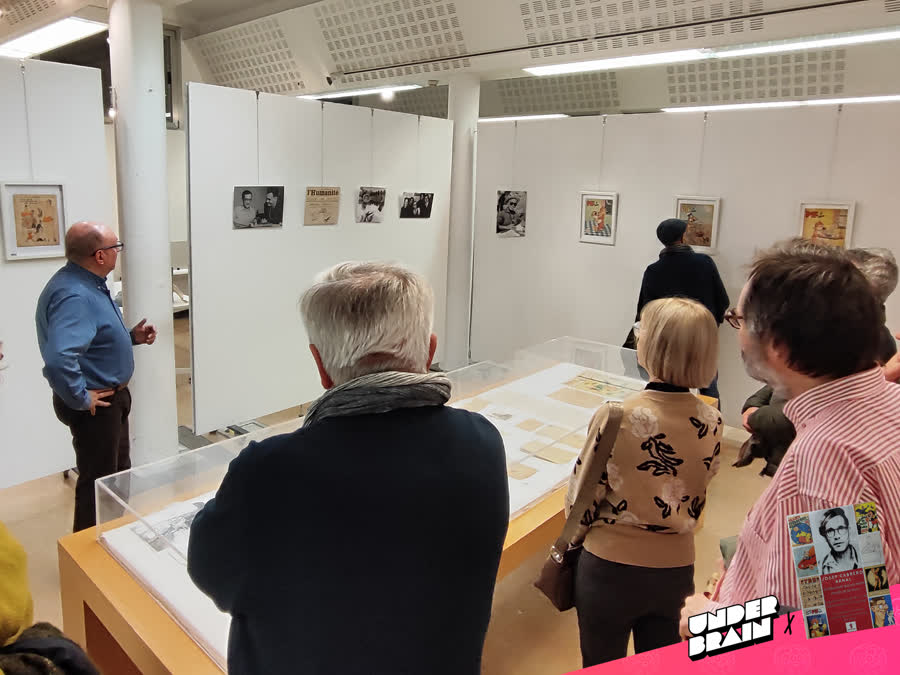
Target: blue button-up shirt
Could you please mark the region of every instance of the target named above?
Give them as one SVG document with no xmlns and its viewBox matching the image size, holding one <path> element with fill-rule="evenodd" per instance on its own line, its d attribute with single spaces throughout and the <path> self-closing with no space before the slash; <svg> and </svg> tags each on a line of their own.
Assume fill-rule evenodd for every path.
<svg viewBox="0 0 900 675">
<path fill-rule="evenodd" d="M 105 279 L 70 261 L 51 278 L 39 298 L 36 314 L 36 323 L 39 346 L 45 365 L 43 372 L 53 390 L 68 407 L 78 410 L 89 410 L 91 401 L 88 391 L 109 388 L 127 383 L 133 375 L 134 365 L 131 334 L 125 327 L 121 314 L 111 298 Z"/>
</svg>

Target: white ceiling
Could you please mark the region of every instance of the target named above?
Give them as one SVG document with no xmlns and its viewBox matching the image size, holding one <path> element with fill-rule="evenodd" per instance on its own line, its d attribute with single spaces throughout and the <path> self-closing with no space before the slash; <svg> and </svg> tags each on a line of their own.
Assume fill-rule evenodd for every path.
<svg viewBox="0 0 900 675">
<path fill-rule="evenodd" d="M 524 67 L 663 51 L 742 44 L 888 26 L 900 25 L 900 0 L 823 1 L 819 0 L 324 0 L 310 4 L 307 0 L 164 0 L 166 20 L 181 26 L 188 50 L 207 79 L 218 84 L 288 95 L 404 83 L 447 83 L 454 74 L 472 71 L 491 83 L 483 86 L 482 105 L 484 114 L 563 111 L 575 114 L 651 110 L 662 106 L 900 92 L 899 43 L 714 63 L 621 70 L 614 73 L 535 79 L 522 72 Z M 6 32 L 28 30 L 103 0 L 0 0 L 0 41 Z M 429 114 L 445 108 L 446 90 L 439 87 L 399 95 L 392 104 L 365 103 Z M 14 16 L 22 19 L 14 25 L 6 23 Z"/>
</svg>

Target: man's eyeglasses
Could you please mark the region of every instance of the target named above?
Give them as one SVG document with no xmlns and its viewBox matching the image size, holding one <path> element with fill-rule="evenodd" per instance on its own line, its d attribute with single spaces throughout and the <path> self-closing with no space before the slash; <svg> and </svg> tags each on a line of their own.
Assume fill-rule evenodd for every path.
<svg viewBox="0 0 900 675">
<path fill-rule="evenodd" d="M 724 315 L 724 319 L 735 329 L 740 329 L 744 319 L 743 315 L 738 314 L 736 309 L 728 309 Z"/>
<path fill-rule="evenodd" d="M 120 253 L 124 248 L 124 243 L 118 242 L 114 245 L 100 248 L 94 251 L 93 255 L 100 251 L 110 250 L 114 250 Z"/>
<path fill-rule="evenodd" d="M 848 531 L 848 527 L 844 526 L 841 526 L 835 529 L 830 528 L 826 529 L 825 534 L 827 538 L 833 538 L 836 536 L 845 536 Z"/>
</svg>

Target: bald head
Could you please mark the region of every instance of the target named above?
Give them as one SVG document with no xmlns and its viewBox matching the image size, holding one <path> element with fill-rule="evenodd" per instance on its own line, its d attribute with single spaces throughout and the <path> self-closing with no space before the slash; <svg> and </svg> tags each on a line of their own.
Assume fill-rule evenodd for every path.
<svg viewBox="0 0 900 675">
<path fill-rule="evenodd" d="M 65 253 L 68 260 L 81 264 L 93 256 L 94 252 L 106 246 L 116 243 L 116 234 L 106 226 L 98 223 L 81 221 L 68 228 L 65 239 Z"/>
</svg>

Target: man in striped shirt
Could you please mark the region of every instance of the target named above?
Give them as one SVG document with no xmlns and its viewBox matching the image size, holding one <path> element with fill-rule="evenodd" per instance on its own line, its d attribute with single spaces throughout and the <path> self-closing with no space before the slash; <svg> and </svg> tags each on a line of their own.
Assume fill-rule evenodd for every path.
<svg viewBox="0 0 900 675">
<path fill-rule="evenodd" d="M 682 634 L 688 636 L 686 617 L 774 594 L 782 606 L 801 607 L 786 521 L 788 515 L 871 501 L 876 503 L 881 517 L 885 559 L 889 579 L 900 580 L 900 386 L 888 383 L 876 362 L 883 320 L 877 300 L 864 276 L 843 256 L 829 257 L 775 250 L 761 255 L 754 264 L 736 310 L 730 310 L 725 319 L 737 329 L 746 371 L 753 377 L 772 386 L 776 393 L 789 400 L 784 411 L 798 431 L 774 478 L 746 518 L 735 555 L 721 581 L 713 603 L 700 594 L 688 598 L 682 614 Z"/>
</svg>

